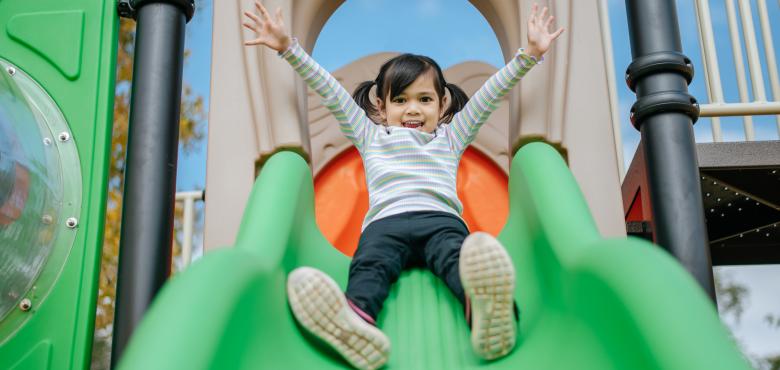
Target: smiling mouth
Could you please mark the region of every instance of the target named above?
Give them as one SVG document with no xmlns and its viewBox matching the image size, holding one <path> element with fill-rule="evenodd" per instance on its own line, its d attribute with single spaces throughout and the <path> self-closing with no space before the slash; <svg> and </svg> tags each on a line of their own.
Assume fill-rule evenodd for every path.
<svg viewBox="0 0 780 370">
<path fill-rule="evenodd" d="M 408 128 L 417 128 L 422 127 L 423 123 L 422 121 L 407 121 L 402 123 L 402 126 Z"/>
</svg>

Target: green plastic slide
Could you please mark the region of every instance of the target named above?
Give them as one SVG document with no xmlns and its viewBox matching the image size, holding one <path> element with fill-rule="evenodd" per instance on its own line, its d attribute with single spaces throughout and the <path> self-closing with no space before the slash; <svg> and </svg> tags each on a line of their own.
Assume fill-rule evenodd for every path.
<svg viewBox="0 0 780 370">
<path fill-rule="evenodd" d="M 513 259 L 517 270 L 517 299 L 522 312 L 518 345 L 508 357 L 490 362 L 480 360 L 470 349 L 468 329 L 458 302 L 440 281 L 424 270 L 406 271 L 394 288 L 378 321 L 393 343 L 387 369 L 630 369 L 731 370 L 750 369 L 719 320 L 715 307 L 687 273 L 659 247 L 637 239 L 602 239 L 572 175 L 557 152 L 547 144 L 535 143 L 524 146 L 513 160 L 510 181 L 510 217 L 500 237 Z M 297 266 L 312 266 L 324 270 L 345 288 L 349 259 L 330 246 L 315 225 L 312 181 L 309 167 L 299 155 L 284 151 L 269 159 L 252 192 L 234 247 L 210 253 L 170 281 L 163 289 L 133 337 L 120 363 L 120 369 L 344 369 L 349 365 L 297 326 L 286 302 L 285 275 Z"/>
</svg>

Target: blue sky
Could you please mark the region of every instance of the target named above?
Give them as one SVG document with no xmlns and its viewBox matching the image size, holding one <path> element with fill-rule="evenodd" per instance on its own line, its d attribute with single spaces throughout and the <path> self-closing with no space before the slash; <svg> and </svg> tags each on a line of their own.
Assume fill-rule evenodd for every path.
<svg viewBox="0 0 780 370">
<path fill-rule="evenodd" d="M 429 55 L 446 68 L 464 61 L 479 60 L 500 68 L 504 63 L 497 40 L 488 24 L 478 11 L 465 0 L 347 0 L 336 12 L 325 26 L 316 43 L 313 55 L 325 68 L 332 71 L 360 57 L 383 51 L 401 51 Z M 751 289 L 751 302 L 740 324 L 730 322 L 738 338 L 744 342 L 750 352 L 759 354 L 780 353 L 780 330 L 770 330 L 763 322 L 763 315 L 769 312 L 780 313 L 780 295 L 771 282 L 778 281 L 780 270 L 777 266 L 721 268 L 736 280 L 748 283 Z M 627 122 L 628 111 L 635 98 L 623 81 L 623 72 L 631 60 L 624 0 L 608 0 L 621 123 L 621 132 L 626 168 L 639 141 L 639 133 Z M 211 45 L 211 5 L 208 1 L 204 3 L 188 26 L 186 46 L 192 53 L 185 67 L 185 82 L 208 101 Z M 725 0 L 710 0 L 725 98 L 727 102 L 739 102 L 725 13 Z M 693 0 L 678 0 L 678 10 L 684 53 L 692 58 L 697 74 L 689 89 L 702 103 L 707 101 L 694 9 Z M 205 184 L 205 141 L 199 150 L 187 156 L 180 155 L 177 188 L 181 190 L 201 189 Z M 775 117 L 754 117 L 754 123 L 757 139 L 778 140 Z M 744 140 L 741 118 L 721 118 L 723 138 L 727 141 Z M 698 143 L 711 141 L 710 119 L 701 119 L 694 127 Z M 777 1 L 767 1 L 771 19 L 780 20 L 780 9 Z M 780 22 L 775 22 L 773 29 L 774 49 L 780 52 Z M 768 98 L 772 98 L 765 70 Z M 752 0 L 752 7 L 755 13 L 756 3 Z M 763 42 L 758 31 L 759 45 Z M 757 15 L 753 22 L 759 26 Z M 763 49 L 760 56 L 764 60 Z"/>
</svg>

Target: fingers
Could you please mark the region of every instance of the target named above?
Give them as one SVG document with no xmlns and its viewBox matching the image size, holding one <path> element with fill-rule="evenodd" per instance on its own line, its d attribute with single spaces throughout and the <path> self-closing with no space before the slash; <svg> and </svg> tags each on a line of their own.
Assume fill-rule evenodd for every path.
<svg viewBox="0 0 780 370">
<path fill-rule="evenodd" d="M 278 24 L 282 24 L 283 22 L 282 11 L 281 7 L 277 7 L 276 12 L 276 21 Z"/>
<path fill-rule="evenodd" d="M 258 38 L 259 39 L 249 40 L 244 42 L 244 45 L 248 46 L 259 45 L 265 45 L 265 40 Z"/>
<path fill-rule="evenodd" d="M 554 19 L 554 16 L 550 16 L 545 22 L 542 28 L 546 31 L 547 30 L 548 30 L 550 25 Z"/>
<path fill-rule="evenodd" d="M 542 11 L 539 16 L 538 20 L 540 21 L 544 21 L 545 17 L 546 18 L 548 10 L 548 7 L 545 6 L 542 10 Z"/>
<path fill-rule="evenodd" d="M 535 22 L 536 18 L 536 13 L 538 9 L 538 4 L 536 3 L 535 2 L 532 6 L 530 18 L 530 22 L 532 23 Z"/>
<path fill-rule="evenodd" d="M 255 6 L 258 10 L 263 16 L 265 21 L 271 20 L 271 17 L 267 10 L 260 2 L 256 0 L 255 2 Z"/>
<path fill-rule="evenodd" d="M 250 12 L 246 11 L 243 14 L 253 20 L 258 26 L 262 25 L 262 21 L 254 14 Z"/>
<path fill-rule="evenodd" d="M 241 24 L 243 25 L 243 26 L 257 33 L 259 33 L 259 31 L 256 27 L 256 26 L 245 22 Z"/>
<path fill-rule="evenodd" d="M 564 28 L 562 27 L 557 30 L 551 35 L 552 40 L 554 40 L 558 38 L 564 31 Z"/>
</svg>

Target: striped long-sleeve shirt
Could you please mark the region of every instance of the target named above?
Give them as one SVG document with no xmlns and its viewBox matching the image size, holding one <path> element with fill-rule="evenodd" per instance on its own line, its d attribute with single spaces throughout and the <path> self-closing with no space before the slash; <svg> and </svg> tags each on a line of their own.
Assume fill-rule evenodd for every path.
<svg viewBox="0 0 780 370">
<path fill-rule="evenodd" d="M 404 127 L 386 126 L 373 122 L 338 81 L 310 57 L 295 41 L 286 51 L 280 54 L 322 99 L 324 104 L 335 116 L 342 132 L 358 149 L 363 161 L 369 196 L 369 209 L 364 219 L 363 229 L 373 221 L 399 213 L 413 211 L 443 211 L 461 217 L 463 207 L 456 190 L 456 179 L 459 162 L 465 149 L 475 138 L 479 129 L 493 111 L 501 98 L 536 64 L 536 60 L 519 50 L 509 63 L 488 79 L 449 124 L 440 124 L 434 134 Z"/>
</svg>

